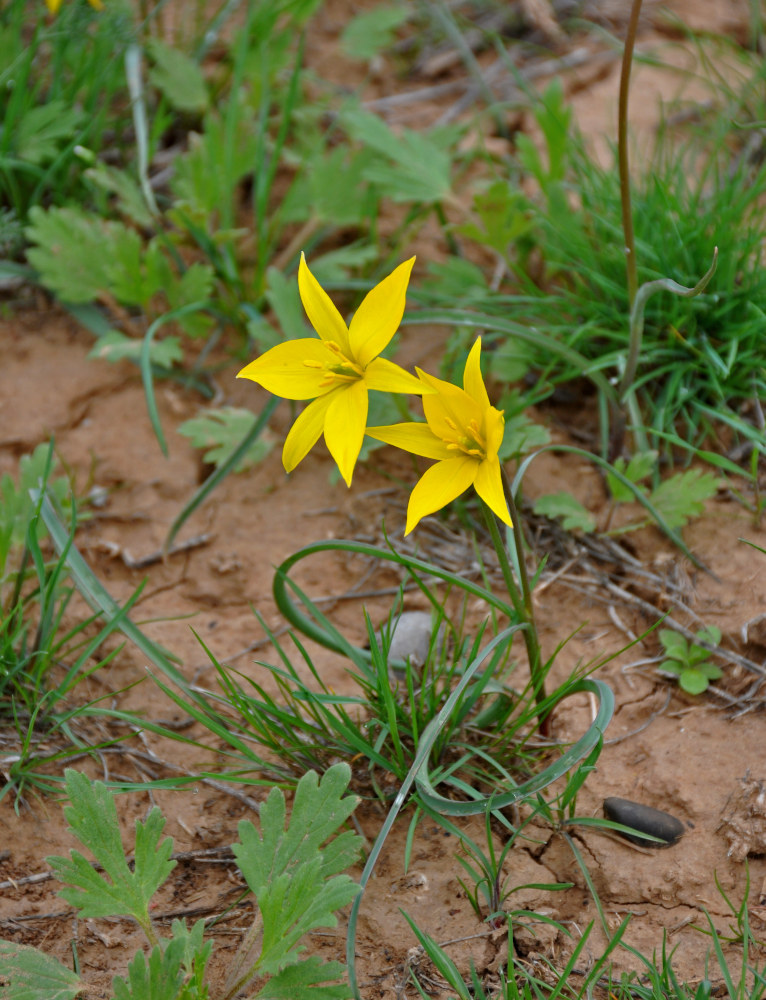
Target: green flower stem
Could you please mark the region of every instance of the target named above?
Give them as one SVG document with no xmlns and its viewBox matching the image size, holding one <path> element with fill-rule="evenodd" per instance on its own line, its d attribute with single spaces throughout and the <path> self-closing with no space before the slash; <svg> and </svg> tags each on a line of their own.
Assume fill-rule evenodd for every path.
<svg viewBox="0 0 766 1000">
<path fill-rule="evenodd" d="M 482 501 L 483 512 L 498 559 L 508 594 L 517 617 L 527 626 L 523 629 L 536 705 L 540 708 L 546 700 L 545 677 L 542 668 L 542 658 L 532 599 L 532 595 L 523 555 L 523 537 L 520 518 L 505 471 L 501 469 L 503 488 L 511 517 L 517 570 L 521 591 L 517 585 L 510 563 L 506 546 L 499 529 L 496 517 L 488 506 Z M 549 715 L 540 711 L 540 731 L 547 736 L 549 728 Z"/>
<path fill-rule="evenodd" d="M 482 511 L 496 552 L 506 588 L 516 615 L 519 620 L 523 622 L 527 619 L 526 611 L 523 600 L 516 585 L 505 545 L 499 530 L 496 517 L 489 506 L 482 500 Z"/>
</svg>

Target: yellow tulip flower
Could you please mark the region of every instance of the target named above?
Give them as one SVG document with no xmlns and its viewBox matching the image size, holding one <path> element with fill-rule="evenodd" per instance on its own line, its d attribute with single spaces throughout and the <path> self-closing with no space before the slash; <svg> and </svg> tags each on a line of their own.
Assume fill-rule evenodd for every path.
<svg viewBox="0 0 766 1000">
<path fill-rule="evenodd" d="M 61 6 L 62 0 L 45 0 L 46 5 L 51 13 L 55 15 Z M 87 0 L 95 10 L 99 11 L 103 9 L 103 3 L 99 0 Z"/>
<path fill-rule="evenodd" d="M 404 262 L 367 294 L 348 327 L 328 296 L 311 272 L 302 253 L 298 277 L 301 300 L 318 338 L 301 338 L 279 344 L 241 370 L 236 376 L 253 380 L 276 395 L 295 400 L 313 399 L 297 418 L 286 438 L 283 450 L 283 463 L 287 473 L 293 470 L 323 434 L 328 448 L 348 486 L 362 445 L 368 413 L 368 390 L 421 394 L 432 391 L 426 384 L 397 365 L 379 356 L 397 331 L 404 312 L 406 292 L 415 257 Z"/>
<path fill-rule="evenodd" d="M 423 395 L 423 405 L 427 423 L 408 423 L 368 428 L 366 433 L 375 439 L 427 458 L 436 459 L 437 463 L 426 471 L 412 491 L 408 506 L 405 534 L 409 534 L 423 517 L 444 507 L 471 486 L 498 517 L 510 526 L 512 522 L 504 494 L 498 452 L 503 439 L 504 414 L 491 405 L 481 373 L 480 362 L 481 338 L 472 347 L 465 366 L 462 389 L 417 369 L 419 377 L 433 393 Z"/>
</svg>

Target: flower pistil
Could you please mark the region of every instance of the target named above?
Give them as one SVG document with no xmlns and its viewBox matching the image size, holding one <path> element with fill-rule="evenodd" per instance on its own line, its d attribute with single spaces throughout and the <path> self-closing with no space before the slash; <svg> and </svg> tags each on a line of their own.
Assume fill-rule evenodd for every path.
<svg viewBox="0 0 766 1000">
<path fill-rule="evenodd" d="M 319 383 L 320 387 L 331 385 L 335 382 L 354 382 L 364 377 L 364 368 L 344 355 L 339 345 L 333 341 L 324 341 L 324 346 L 336 357 L 324 362 L 313 359 L 307 359 L 302 363 L 306 367 L 324 372 L 324 379 Z"/>
</svg>

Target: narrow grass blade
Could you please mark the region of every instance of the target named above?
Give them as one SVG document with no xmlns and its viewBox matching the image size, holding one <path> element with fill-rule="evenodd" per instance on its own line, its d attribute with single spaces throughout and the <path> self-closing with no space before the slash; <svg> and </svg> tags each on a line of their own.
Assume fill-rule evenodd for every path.
<svg viewBox="0 0 766 1000">
<path fill-rule="evenodd" d="M 347 960 L 349 980 L 356 1000 L 361 1000 L 355 972 L 355 948 L 358 914 L 365 888 L 371 876 L 386 839 L 418 775 L 427 765 L 433 747 L 441 731 L 447 723 L 463 692 L 487 656 L 504 643 L 511 641 L 512 637 L 522 626 L 518 624 L 506 628 L 495 637 L 467 668 L 461 680 L 440 711 L 425 730 L 419 743 L 414 761 L 399 791 L 370 852 L 360 880 L 361 891 L 354 901 L 350 912 L 347 936 Z M 483 804 L 479 812 L 485 809 Z"/>
<path fill-rule="evenodd" d="M 186 679 L 174 663 L 175 657 L 161 646 L 151 640 L 133 623 L 121 615 L 121 608 L 96 577 L 72 542 L 70 534 L 61 523 L 48 496 L 33 489 L 32 494 L 36 501 L 41 500 L 41 515 L 58 554 L 66 553 L 65 564 L 79 592 L 91 608 L 105 617 L 107 621 L 118 620 L 120 631 L 137 646 L 144 655 L 167 677 L 188 693 L 189 689 Z"/>
<path fill-rule="evenodd" d="M 141 349 L 140 362 L 140 367 L 149 417 L 158 442 L 163 453 L 167 457 L 168 451 L 157 408 L 152 374 L 151 351 L 152 342 L 155 334 L 164 324 L 204 308 L 208 303 L 203 300 L 186 304 L 170 311 L 159 317 L 150 325 L 144 336 Z"/>
</svg>

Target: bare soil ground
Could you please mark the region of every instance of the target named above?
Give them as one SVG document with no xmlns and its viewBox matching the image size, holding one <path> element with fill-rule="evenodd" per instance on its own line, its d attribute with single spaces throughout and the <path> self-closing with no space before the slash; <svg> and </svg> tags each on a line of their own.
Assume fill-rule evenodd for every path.
<svg viewBox="0 0 766 1000">
<path fill-rule="evenodd" d="M 181 656 L 185 675 L 213 689 L 216 675 L 192 631 L 199 633 L 218 659 L 263 682 L 266 672 L 253 661 L 273 656 L 251 608 L 257 608 L 271 627 L 282 627 L 271 597 L 272 568 L 305 543 L 331 537 L 378 538 L 383 516 L 391 539 L 401 539 L 406 494 L 391 486 L 397 458 L 382 451 L 357 471 L 352 490 L 331 481 L 331 461 L 319 448 L 287 479 L 277 449 L 254 471 L 229 478 L 185 526 L 182 537 L 205 536 L 204 543 L 138 570 L 133 561 L 159 549 L 174 518 L 205 474 L 198 455 L 175 429 L 203 405 L 198 397 L 169 384 L 159 386 L 158 399 L 171 457 L 162 457 L 146 415 L 140 376 L 133 366 L 86 359 L 93 338 L 38 294 L 13 306 L 0 325 L 0 473 L 14 470 L 19 457 L 52 435 L 81 495 L 98 485 L 107 499 L 78 530 L 77 546 L 116 599 L 124 602 L 144 579 L 148 581 L 133 615 L 150 635 Z M 683 820 L 687 831 L 677 844 L 664 850 L 644 850 L 592 831 L 576 835 L 613 929 L 633 913 L 625 940 L 647 956 L 660 949 L 665 934 L 681 978 L 702 978 L 709 940 L 692 925 L 705 926 L 705 909 L 722 931 L 730 921 L 714 880 L 737 901 L 743 896 L 749 858 L 751 919 L 756 933 L 766 933 L 766 819 L 759 792 L 766 780 L 761 675 L 730 661 L 716 693 L 691 699 L 641 660 L 658 654 L 658 641 L 652 636 L 604 668 L 601 675 L 615 690 L 617 707 L 598 766 L 581 795 L 578 812 L 599 815 L 604 796 L 622 796 L 669 811 Z M 621 647 L 658 619 L 647 605 L 695 630 L 703 623 L 720 627 L 723 647 L 765 669 L 766 630 L 750 625 L 766 609 L 766 559 L 740 540 L 766 544 L 766 535 L 724 490 L 685 532 L 686 543 L 711 572 L 699 571 L 652 528 L 630 535 L 625 547 L 649 575 L 643 577 L 550 533 L 551 566 L 535 597 L 546 651 L 582 624 L 555 667 L 561 678 L 578 663 Z M 447 996 L 420 956 L 400 911 L 405 910 L 467 970 L 469 958 L 489 981 L 508 956 L 505 939 L 477 919 L 458 882 L 454 840 L 431 822 L 420 823 L 408 873 L 402 868 L 406 820 L 392 834 L 364 900 L 358 942 L 359 970 L 365 998 L 415 996 L 406 981 L 409 965 L 418 965 L 435 997 Z M 70 964 L 74 941 L 91 998 L 108 997 L 112 976 L 123 971 L 142 940 L 129 924 L 117 920 L 75 921 L 48 878 L 45 857 L 71 848 L 59 802 L 34 798 L 17 807 L 9 795 L 0 804 L 0 936 L 42 947 Z M 126 834 L 155 800 L 162 808 L 181 858 L 156 908 L 157 920 L 220 913 L 237 898 L 243 882 L 225 848 L 235 840 L 237 824 L 265 794 L 258 788 L 230 788 L 200 781 L 181 790 L 119 796 L 118 806 Z M 518 845 L 506 865 L 515 884 L 573 881 L 575 888 L 555 894 L 529 888 L 514 896 L 512 904 L 552 916 L 578 937 L 596 916 L 593 901 L 562 837 L 539 828 L 538 842 Z M 342 600 L 368 569 L 336 556 L 304 563 L 297 580 L 313 598 L 339 598 L 328 607 L 336 624 L 356 643 L 364 640 L 363 606 L 376 622 L 386 619 L 393 596 Z M 146 676 L 147 663 L 128 646 L 77 693 L 83 700 L 115 693 L 111 703 L 151 718 L 184 723 L 175 707 Z M 613 128 L 618 76 L 615 60 L 593 58 L 566 76 L 580 121 L 600 151 Z M 185 744 L 165 744 L 145 735 L 102 757 L 103 773 L 85 761 L 89 774 L 138 780 L 166 773 L 151 753 L 188 773 L 206 766 L 210 759 Z M 602 517 L 607 503 L 602 482 L 591 467 L 570 458 L 546 457 L 533 464 L 525 485 L 528 497 L 566 488 Z M 709 2 L 669 6 L 689 24 L 714 31 L 741 33 L 746 4 Z M 653 95 L 674 96 L 682 77 L 642 66 L 640 99 L 633 102 L 639 135 L 648 136 L 658 110 Z M 337 2 L 319 16 L 311 53 L 319 72 L 342 74 L 344 68 L 322 56 L 355 5 Z M 220 977 L 253 910 L 247 902 L 218 924 L 214 975 Z M 515 947 L 533 963 L 539 953 L 557 963 L 572 942 L 539 924 L 537 938 L 520 931 Z M 405 333 L 401 357 L 404 364 L 439 359 L 443 329 Z M 235 382 L 236 361 L 216 377 L 227 403 L 260 408 L 266 398 L 250 383 Z M 556 737 L 573 739 L 588 723 L 592 706 L 579 695 L 555 714 Z M 311 647 L 326 683 L 341 691 L 349 685 L 340 657 Z M 321 955 L 343 959 L 345 922 L 313 940 Z M 539 413 L 558 441 L 567 441 L 576 411 Z M 461 557 L 460 540 L 435 527 L 421 544 Z M 672 50 L 654 7 L 640 44 Z M 360 809 L 361 827 L 374 839 L 385 811 L 370 801 Z M 606 940 L 594 925 L 580 968 L 599 955 Z M 290 423 L 286 405 L 278 411 L 271 427 L 280 441 Z M 379 79 L 370 83 L 372 97 L 392 93 Z M 636 968 L 636 958 L 620 951 L 618 968 Z M 700 98 L 704 85 L 687 79 L 691 99 Z M 14 753 L 12 732 L 3 734 L 2 752 Z M 383 589 L 394 582 L 383 571 L 372 580 Z M 679 65 L 692 58 L 688 49 L 677 48 Z M 425 123 L 439 110 L 416 108 Z"/>
</svg>

